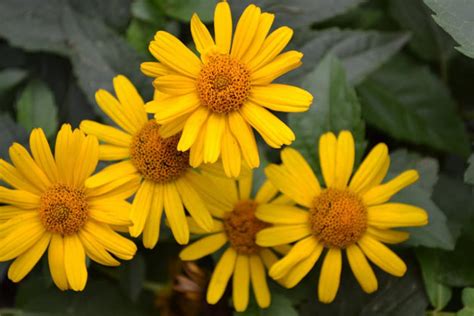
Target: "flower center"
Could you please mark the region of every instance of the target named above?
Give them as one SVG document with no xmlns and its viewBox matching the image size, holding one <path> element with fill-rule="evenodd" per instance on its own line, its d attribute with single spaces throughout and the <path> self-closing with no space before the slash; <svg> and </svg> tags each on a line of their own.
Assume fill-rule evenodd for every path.
<svg viewBox="0 0 474 316">
<path fill-rule="evenodd" d="M 344 248 L 354 243 L 360 239 L 367 229 L 367 211 L 365 206 L 357 195 L 347 190 L 342 190 L 330 188 L 324 191 L 313 200 L 313 204 L 310 210 L 310 222 L 313 233 L 325 246 L 330 247 Z"/>
<path fill-rule="evenodd" d="M 55 184 L 42 194 L 40 201 L 39 215 L 42 222 L 47 231 L 64 235 L 70 235 L 78 233 L 80 229 L 84 226 L 88 219 L 88 205 L 85 192 L 83 189 L 78 189 L 62 184 Z"/>
<path fill-rule="evenodd" d="M 242 106 L 249 96 L 251 87 L 250 80 L 250 73 L 245 65 L 227 55 L 221 54 L 209 55 L 207 62 L 201 69 L 197 82 L 198 93 L 201 101 L 209 110 L 215 113 L 224 114 L 237 110 Z"/>
<path fill-rule="evenodd" d="M 244 200 L 238 202 L 234 207 L 233 211 L 224 219 L 224 229 L 227 235 L 231 245 L 239 254 L 256 254 L 261 248 L 255 244 L 257 232 L 269 226 L 255 217 L 255 213 L 257 206 L 257 202 L 250 200 Z"/>
<path fill-rule="evenodd" d="M 159 126 L 154 120 L 150 120 L 133 138 L 130 148 L 131 161 L 144 178 L 151 181 L 161 183 L 171 181 L 180 177 L 189 167 L 189 152 L 182 152 L 177 150 L 177 145 L 180 138 L 180 134 L 164 139 L 159 134 Z"/>
</svg>

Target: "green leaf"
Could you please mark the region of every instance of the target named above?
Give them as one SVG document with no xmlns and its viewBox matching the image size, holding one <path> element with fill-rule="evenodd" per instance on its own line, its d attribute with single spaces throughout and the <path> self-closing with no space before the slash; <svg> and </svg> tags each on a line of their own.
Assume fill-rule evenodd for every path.
<svg viewBox="0 0 474 316">
<path fill-rule="evenodd" d="M 449 33 L 449 34 L 461 45 L 455 48 L 457 49 L 468 57 L 474 58 L 474 22 L 473 18 L 474 6 L 474 2 L 467 0 L 424 0 L 425 4 L 431 8 L 436 13 L 433 17 L 435 21 Z"/>
<path fill-rule="evenodd" d="M 146 263 L 143 256 L 141 254 L 137 254 L 134 259 L 123 264 L 121 268 L 121 276 L 120 283 L 121 287 L 133 302 L 137 301 L 142 290 L 146 275 Z"/>
<path fill-rule="evenodd" d="M 17 125 L 9 115 L 5 114 L 0 114 L 0 157 L 6 157 L 8 154 L 8 149 L 12 144 L 13 142 L 24 143 L 27 141 L 27 135 L 25 131 L 21 126 Z"/>
<path fill-rule="evenodd" d="M 362 102 L 364 116 L 368 122 L 396 139 L 421 145 L 425 145 L 448 152 L 453 152 L 466 157 L 469 150 L 468 138 L 463 123 L 456 110 L 456 105 L 445 85 L 425 67 L 416 65 L 404 57 L 399 57 L 388 63 L 372 75 L 357 88 Z"/>
<path fill-rule="evenodd" d="M 450 287 L 439 282 L 439 277 L 441 256 L 441 252 L 425 248 L 421 248 L 416 250 L 417 257 L 420 263 L 422 270 L 422 274 L 426 290 L 431 303 L 435 307 L 435 311 L 442 311 L 450 301 L 452 296 L 452 291 Z"/>
<path fill-rule="evenodd" d="M 404 33 L 387 33 L 372 31 L 364 31 L 342 30 L 334 28 L 324 30 L 306 33 L 303 39 L 298 40 L 297 49 L 301 51 L 304 55 L 304 62 L 302 66 L 287 75 L 288 80 L 298 83 L 303 77 L 314 69 L 314 65 L 318 64 L 327 54 L 332 54 L 340 59 L 344 66 L 348 80 L 353 84 L 357 84 L 391 58 L 394 54 L 398 52 L 408 40 L 409 36 Z"/>
<path fill-rule="evenodd" d="M 474 237 L 469 235 L 463 234 L 458 240 L 454 251 L 448 252 L 444 252 L 442 256 L 443 259 L 441 263 L 441 270 L 439 274 L 440 280 L 442 282 L 453 287 L 465 287 L 474 284 L 474 256 L 472 256 L 472 246 L 474 243 Z M 471 226 L 472 228 L 472 221 Z"/>
<path fill-rule="evenodd" d="M 431 198 L 432 190 L 437 178 L 438 169 L 438 165 L 436 161 L 430 158 L 422 158 L 415 154 L 410 154 L 405 150 L 399 150 L 391 154 L 391 163 L 388 175 L 386 181 L 409 169 L 416 169 L 420 175 L 420 181 L 402 190 L 391 199 L 391 202 L 399 202 L 414 205 L 422 208 L 428 213 L 429 221 L 428 225 L 420 227 L 406 228 L 410 233 L 410 239 L 405 243 L 412 245 L 446 249 L 450 250 L 454 248 L 454 240 L 447 224 L 447 219 L 445 215 L 433 201 Z"/>
<path fill-rule="evenodd" d="M 284 295 L 280 294 L 272 294 L 271 299 L 271 304 L 268 308 L 264 309 L 259 308 L 257 304 L 252 300 L 245 312 L 234 312 L 234 316 L 298 316 L 298 312 L 293 306 L 291 300 Z"/>
<path fill-rule="evenodd" d="M 233 1 L 231 5 L 234 17 L 238 17 L 247 6 L 252 3 L 261 7 L 263 11 L 268 11 L 275 14 L 275 24 L 279 26 L 284 25 L 295 28 L 309 25 L 316 22 L 321 22 L 346 12 L 357 7 L 364 0 L 339 0 L 335 1 L 319 0 L 296 0 L 290 1 L 268 0 L 245 0 L 243 1 Z"/>
<path fill-rule="evenodd" d="M 462 301 L 464 305 L 463 309 L 456 314 L 459 316 L 470 316 L 474 315 L 474 288 L 464 288 L 462 294 Z"/>
<path fill-rule="evenodd" d="M 440 61 L 444 62 L 454 55 L 455 51 L 453 47 L 454 42 L 450 37 L 443 29 L 436 25 L 431 17 L 429 8 L 426 7 L 421 0 L 406 1 L 402 0 L 391 0 L 389 3 L 389 9 L 390 13 L 403 29 L 411 32 L 412 36 L 409 46 L 418 56 L 428 61 Z"/>
<path fill-rule="evenodd" d="M 30 131 L 34 128 L 42 128 L 46 136 L 49 137 L 53 135 L 57 129 L 58 125 L 57 110 L 55 103 L 53 94 L 46 84 L 38 80 L 32 80 L 25 88 L 22 92 L 16 104 L 17 118 L 18 123 L 28 131 Z"/>
<path fill-rule="evenodd" d="M 467 183 L 474 185 L 474 154 L 472 154 L 469 158 L 468 162 L 469 166 L 466 171 L 464 177 L 464 181 Z"/>
<path fill-rule="evenodd" d="M 357 150 L 359 158 L 364 148 L 364 123 L 361 118 L 361 114 L 360 105 L 355 92 L 353 88 L 347 83 L 345 73 L 342 65 L 337 58 L 327 55 L 314 71 L 307 75 L 302 86 L 314 95 L 315 99 L 309 111 L 303 113 L 293 114 L 289 116 L 288 124 L 298 136 L 292 146 L 301 152 L 316 171 L 320 170 L 317 155 L 317 146 L 320 136 L 324 133 L 330 131 L 337 133 L 342 130 L 349 130 L 353 133 L 356 143 Z"/>
<path fill-rule="evenodd" d="M 0 71 L 0 97 L 1 97 L 7 93 L 13 88 L 19 84 L 26 78 L 27 74 L 25 70 L 13 68 L 9 68 L 11 69 L 7 69 Z"/>
<path fill-rule="evenodd" d="M 209 22 L 213 21 L 214 10 L 216 3 L 215 1 L 207 0 L 154 0 L 155 4 L 161 8 L 167 15 L 176 19 L 189 23 L 191 18 L 194 13 L 197 13 L 203 22 Z"/>
</svg>

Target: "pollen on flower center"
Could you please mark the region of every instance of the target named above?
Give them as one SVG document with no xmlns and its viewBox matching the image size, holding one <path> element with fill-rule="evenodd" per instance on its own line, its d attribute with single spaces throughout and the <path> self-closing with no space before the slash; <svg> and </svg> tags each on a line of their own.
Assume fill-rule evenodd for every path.
<svg viewBox="0 0 474 316">
<path fill-rule="evenodd" d="M 77 189 L 63 184 L 56 184 L 43 193 L 40 200 L 39 215 L 42 222 L 46 230 L 53 233 L 58 233 L 64 235 L 71 235 L 77 233 L 85 224 L 89 216 L 88 213 L 88 203 L 87 203 L 85 191 L 81 189 Z"/>
<path fill-rule="evenodd" d="M 231 245 L 239 254 L 256 254 L 260 249 L 260 247 L 256 245 L 256 235 L 259 231 L 269 226 L 255 217 L 255 212 L 258 204 L 252 200 L 244 200 L 238 202 L 234 207 L 233 211 L 224 219 L 224 229 L 227 235 Z"/>
<path fill-rule="evenodd" d="M 177 145 L 180 138 L 180 134 L 175 135 L 166 139 L 161 137 L 159 133 L 159 126 L 154 120 L 150 120 L 133 138 L 130 148 L 131 161 L 144 178 L 151 181 L 159 183 L 168 182 L 179 178 L 189 167 L 189 152 L 182 152 L 177 150 Z"/>
<path fill-rule="evenodd" d="M 221 54 L 215 54 L 209 56 L 206 63 L 201 70 L 197 82 L 197 89 L 201 102 L 211 111 L 215 113 L 224 114 L 237 110 L 242 106 L 249 96 L 251 87 L 250 80 L 250 73 L 246 66 L 237 60 L 227 55 Z"/>
<path fill-rule="evenodd" d="M 310 210 L 310 222 L 313 233 L 325 246 L 330 247 L 344 248 L 354 243 L 360 239 L 367 229 L 367 211 L 365 206 L 359 197 L 348 190 L 344 190 L 329 188 L 324 191 L 313 200 L 313 204 Z"/>
</svg>

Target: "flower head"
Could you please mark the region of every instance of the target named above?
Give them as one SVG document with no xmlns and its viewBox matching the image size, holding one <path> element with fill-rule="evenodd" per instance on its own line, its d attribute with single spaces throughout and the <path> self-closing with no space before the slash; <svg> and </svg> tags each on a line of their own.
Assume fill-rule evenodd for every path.
<svg viewBox="0 0 474 316">
<path fill-rule="evenodd" d="M 87 280 L 86 256 L 101 265 L 116 266 L 120 264 L 113 256 L 126 260 L 131 260 L 137 250 L 135 244 L 114 231 L 130 225 L 129 214 L 131 205 L 124 200 L 134 193 L 120 180 L 107 181 L 93 189 L 85 188 L 84 183 L 96 169 L 99 156 L 99 145 L 96 137 L 85 135 L 77 129 L 73 131 L 69 125 L 63 125 L 57 136 L 54 157 L 42 129 L 33 130 L 30 137 L 31 155 L 22 145 L 14 144 L 10 147 L 10 157 L 13 165 L 0 159 L 0 174 L 3 180 L 13 188 L 0 187 L 0 203 L 7 204 L 0 207 L 0 261 L 13 260 L 8 272 L 9 278 L 16 283 L 22 280 L 33 268 L 48 249 L 49 268 L 54 282 L 61 289 L 84 290 Z"/>
<path fill-rule="evenodd" d="M 421 226 L 428 224 L 428 217 L 424 210 L 414 206 L 400 203 L 388 203 L 389 199 L 395 194 L 418 179 L 418 173 L 414 170 L 408 170 L 382 185 L 390 164 L 387 146 L 380 143 L 372 150 L 353 176 L 355 149 L 351 132 L 342 131 L 337 138 L 333 133 L 325 133 L 319 140 L 319 153 L 323 177 L 326 187 L 322 188 L 310 167 L 301 155 L 294 149 L 286 148 L 281 152 L 282 165 L 269 165 L 265 171 L 267 176 L 274 186 L 296 202 L 299 206 L 287 207 L 271 212 L 264 209 L 258 210 L 256 217 L 274 225 L 257 233 L 257 244 L 261 246 L 273 246 L 296 242 L 288 254 L 273 266 L 269 272 L 270 276 L 288 287 L 294 287 L 311 270 L 325 249 L 327 250 L 321 271 L 318 291 L 320 301 L 328 303 L 334 300 L 338 290 L 342 266 L 342 251 L 346 251 L 350 267 L 363 290 L 368 293 L 374 292 L 378 286 L 376 277 L 367 259 L 386 272 L 396 276 L 402 276 L 406 271 L 406 266 L 402 260 L 383 243 L 395 244 L 405 241 L 410 235 L 406 232 L 391 229 L 396 227 Z"/>
<path fill-rule="evenodd" d="M 121 181 L 133 191 L 137 192 L 133 202 L 130 216 L 133 224 L 130 228 L 130 234 L 134 237 L 139 237 L 143 232 L 143 243 L 146 248 L 153 248 L 158 241 L 162 214 L 164 210 L 176 240 L 181 244 L 187 244 L 189 240 L 189 231 L 185 217 L 185 208 L 204 230 L 210 230 L 212 226 L 212 218 L 202 200 L 190 183 L 189 176 L 194 172 L 189 164 L 189 152 L 178 151 L 176 147 L 180 137 L 179 133 L 167 138 L 163 138 L 160 133 L 164 130 L 169 133 L 171 126 L 161 126 L 154 120 L 148 119 L 143 100 L 133 85 L 126 77 L 120 75 L 114 78 L 113 82 L 117 98 L 104 90 L 99 90 L 96 94 L 96 100 L 101 109 L 118 125 L 120 129 L 88 120 L 81 122 L 81 129 L 89 134 L 97 136 L 102 143 L 99 147 L 100 159 L 107 161 L 119 161 L 105 168 L 86 182 L 87 188 L 96 188 L 111 180 Z"/>
<path fill-rule="evenodd" d="M 293 31 L 287 27 L 282 27 L 270 32 L 275 15 L 264 12 L 257 6 L 251 5 L 246 8 L 238 23 L 233 37 L 231 11 L 228 3 L 224 1 L 217 4 L 215 11 L 214 38 L 196 14 L 191 18 L 191 32 L 198 52 L 201 58 L 199 58 L 174 36 L 164 31 L 157 32 L 149 47 L 152 54 L 160 62 L 147 62 L 142 64 L 142 71 L 147 75 L 155 78 L 154 85 L 158 92 L 154 101 L 147 103 L 147 111 L 154 114 L 157 122 L 165 126 L 168 132 L 162 132 L 164 138 L 182 130 L 177 147 L 180 151 L 191 150 L 190 164 L 195 167 L 203 163 L 214 163 L 221 157 L 226 175 L 237 177 L 240 172 L 242 159 L 251 168 L 259 167 L 259 156 L 252 127 L 261 135 L 268 145 L 275 148 L 290 144 L 296 137 L 287 126 L 268 110 L 284 112 L 302 112 L 307 110 L 313 100 L 311 94 L 295 86 L 272 83 L 278 77 L 300 66 L 302 54 L 296 51 L 282 52 L 292 37 Z"/>
<path fill-rule="evenodd" d="M 233 275 L 233 302 L 237 311 L 242 311 L 246 309 L 249 301 L 249 289 L 251 285 L 257 302 L 260 307 L 265 308 L 270 305 L 270 294 L 266 279 L 266 270 L 278 260 L 271 248 L 262 247 L 256 244 L 256 234 L 269 225 L 255 217 L 257 209 L 264 208 L 270 212 L 292 202 L 283 196 L 277 197 L 278 191 L 268 181 L 263 185 L 254 198 L 251 199 L 252 175 L 242 176 L 237 180 L 213 176 L 205 173 L 200 175 L 196 174 L 193 177 L 198 189 L 202 194 L 214 218 L 214 229 L 210 232 L 206 232 L 199 228 L 191 218 L 187 218 L 191 231 L 196 234 L 206 235 L 183 250 L 180 255 L 182 260 L 195 260 L 216 252 L 224 246 L 227 246 L 212 275 L 207 294 L 207 303 L 216 304 L 222 297 L 230 279 Z M 278 247 L 276 251 L 284 251 L 284 247 Z"/>
</svg>

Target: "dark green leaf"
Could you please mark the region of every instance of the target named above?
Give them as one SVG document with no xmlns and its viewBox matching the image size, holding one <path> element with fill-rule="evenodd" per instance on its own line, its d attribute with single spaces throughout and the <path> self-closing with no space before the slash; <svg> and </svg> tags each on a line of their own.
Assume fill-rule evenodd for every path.
<svg viewBox="0 0 474 316">
<path fill-rule="evenodd" d="M 298 136 L 293 146 L 303 154 L 315 170 L 319 170 L 318 158 L 316 154 L 316 150 L 319 138 L 324 132 L 331 131 L 336 133 L 342 130 L 350 130 L 353 134 L 356 141 L 359 157 L 364 145 L 364 123 L 361 118 L 360 105 L 354 90 L 347 82 L 343 67 L 336 57 L 327 55 L 314 71 L 307 75 L 302 86 L 314 95 L 315 99 L 309 111 L 304 113 L 291 115 L 290 114 L 288 124 Z"/>
<path fill-rule="evenodd" d="M 394 138 L 412 143 L 430 146 L 434 148 L 448 152 L 454 152 L 460 155 L 467 156 L 469 148 L 468 141 L 464 125 L 456 110 L 456 105 L 445 85 L 425 67 L 414 64 L 406 58 L 399 57 L 388 63 L 372 75 L 357 88 L 362 101 L 364 116 L 369 123 L 386 132 Z"/>
<path fill-rule="evenodd" d="M 474 237 L 467 235 L 462 235 L 458 240 L 454 251 L 448 252 L 444 252 L 442 256 L 443 259 L 441 263 L 440 281 L 448 285 L 455 287 L 465 287 L 474 284 L 474 257 L 471 255 L 474 242 Z M 473 224 L 471 221 L 471 229 Z"/>
<path fill-rule="evenodd" d="M 10 263 L 8 262 L 0 262 L 0 285 L 1 283 L 5 277 Z"/>
<path fill-rule="evenodd" d="M 127 294 L 133 302 L 136 302 L 142 290 L 145 279 L 146 273 L 146 264 L 144 258 L 141 254 L 137 254 L 133 260 L 128 262 L 124 263 L 121 269 L 121 278 L 120 283 L 122 288 Z"/>
<path fill-rule="evenodd" d="M 440 61 L 444 62 L 454 55 L 455 51 L 453 47 L 454 42 L 450 37 L 443 29 L 436 25 L 431 17 L 429 8 L 425 6 L 422 0 L 414 0 L 410 1 L 398 0 L 390 0 L 390 13 L 395 18 L 402 28 L 411 32 L 412 36 L 409 46 L 420 57 L 430 61 Z"/>
<path fill-rule="evenodd" d="M 217 2 L 210 0 L 153 0 L 165 13 L 171 17 L 175 18 L 184 22 L 189 22 L 193 14 L 193 13 L 197 13 L 203 22 L 209 22 L 213 21 L 214 11 L 215 6 Z"/>
<path fill-rule="evenodd" d="M 89 0 L 85 1 L 81 0 L 69 0 L 70 5 L 77 11 L 82 13 L 91 17 L 99 17 L 109 26 L 120 31 L 124 30 L 128 24 L 131 14 L 131 8 L 132 0 L 110 0 L 106 1 L 98 0 Z"/>
<path fill-rule="evenodd" d="M 264 309 L 259 308 L 255 302 L 251 302 L 249 306 L 245 312 L 234 312 L 234 316 L 298 316 L 298 312 L 293 306 L 291 301 L 285 295 L 279 294 L 273 294 L 271 298 L 271 304 L 268 308 Z"/>
<path fill-rule="evenodd" d="M 436 312 L 444 309 L 451 299 L 452 295 L 452 291 L 450 287 L 439 282 L 439 278 L 441 254 L 439 251 L 429 249 L 419 248 L 416 253 L 421 266 L 423 278 L 426 290 L 431 303 L 434 307 Z"/>
<path fill-rule="evenodd" d="M 464 178 L 465 182 L 470 184 L 474 185 L 474 154 L 472 154 L 469 158 L 468 162 L 469 166 L 465 173 Z"/>
<path fill-rule="evenodd" d="M 464 288 L 462 294 L 462 301 L 464 305 L 464 307 L 462 310 L 458 312 L 457 316 L 473 316 L 474 314 L 474 288 Z"/>
<path fill-rule="evenodd" d="M 27 136 L 25 130 L 14 122 L 9 115 L 5 114 L 0 114 L 0 157 L 5 158 L 8 154 L 8 149 L 12 144 L 14 142 L 24 143 L 27 139 Z"/>
<path fill-rule="evenodd" d="M 467 56 L 474 58 L 474 22 L 473 18 L 474 6 L 474 2 L 467 0 L 423 0 L 435 13 L 433 17 L 437 23 L 447 31 L 461 46 L 455 48 Z"/>
<path fill-rule="evenodd" d="M 268 0 L 256 0 L 252 1 L 248 0 L 242 1 L 232 1 L 231 5 L 234 17 L 238 17 L 247 5 L 251 3 L 261 7 L 263 11 L 268 11 L 276 15 L 275 22 L 278 25 L 286 25 L 294 28 L 309 25 L 316 22 L 320 22 L 344 13 L 358 6 L 364 0 L 335 0 L 331 1 L 323 0 L 296 0 L 290 1 Z"/>
<path fill-rule="evenodd" d="M 27 131 L 31 131 L 34 128 L 42 128 L 46 135 L 48 137 L 52 136 L 57 129 L 58 125 L 57 110 L 52 92 L 51 91 L 46 84 L 38 80 L 32 80 L 25 88 L 22 92 L 16 104 L 17 118 L 18 123 L 24 127 Z"/>
<path fill-rule="evenodd" d="M 394 196 L 390 201 L 404 203 L 414 205 L 425 209 L 428 214 L 429 220 L 429 224 L 422 227 L 407 228 L 410 233 L 410 238 L 407 244 L 419 246 L 420 245 L 432 248 L 453 249 L 454 245 L 453 237 L 448 227 L 446 216 L 432 200 L 431 195 L 435 183 L 437 178 L 438 165 L 435 160 L 428 158 L 422 158 L 414 154 L 410 154 L 405 150 L 400 150 L 391 154 L 391 164 L 387 178 L 392 178 L 404 171 L 410 169 L 416 169 L 420 175 L 420 181 L 404 189 Z"/>
<path fill-rule="evenodd" d="M 26 78 L 27 74 L 26 70 L 11 68 L 0 71 L 0 97 L 7 93 L 13 88 L 20 83 Z"/>
<path fill-rule="evenodd" d="M 344 66 L 348 80 L 354 84 L 361 82 L 364 78 L 379 67 L 397 53 L 408 40 L 409 36 L 403 33 L 386 33 L 371 31 L 363 31 L 341 30 L 334 28 L 305 34 L 303 39 L 298 41 L 303 43 L 297 44 L 297 49 L 304 53 L 304 62 L 301 67 L 286 76 L 289 80 L 299 83 L 303 77 L 302 76 L 313 70 L 315 65 L 319 63 L 325 55 L 332 54 L 336 56 L 340 59 Z"/>
</svg>

